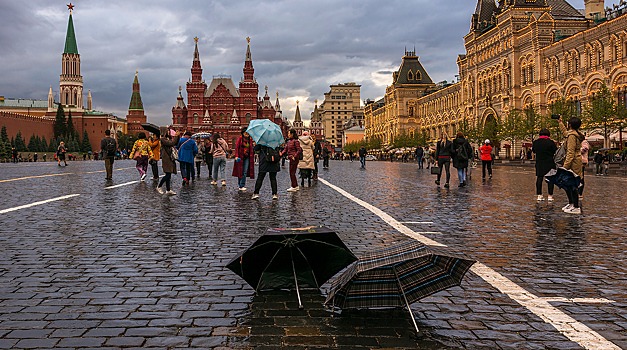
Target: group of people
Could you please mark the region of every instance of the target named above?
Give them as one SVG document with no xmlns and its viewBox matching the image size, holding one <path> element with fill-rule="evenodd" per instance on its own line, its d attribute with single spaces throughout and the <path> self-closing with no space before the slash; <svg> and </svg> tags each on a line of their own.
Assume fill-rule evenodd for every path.
<svg viewBox="0 0 627 350">
<path fill-rule="evenodd" d="M 289 131 L 289 136 L 282 148 L 272 148 L 255 143 L 245 129 L 242 129 L 233 149 L 229 145 L 218 133 L 212 134 L 210 138 L 194 138 L 190 130 L 182 133 L 166 127 L 161 127 L 158 135 L 147 136 L 145 132 L 140 132 L 128 156 L 136 161 L 136 167 L 141 181 L 145 181 L 149 165 L 151 166 L 153 179 L 159 180 L 158 162 L 161 161 L 163 176 L 155 189 L 162 194 L 175 195 L 171 185 L 172 174 L 177 174 L 177 164 L 178 162 L 182 178 L 182 185 L 186 186 L 197 177 L 200 178 L 202 163 L 206 163 L 212 184 L 226 186 L 226 161 L 231 152 L 234 159 L 232 175 L 238 179 L 238 189 L 242 192 L 247 191 L 246 180 L 255 178 L 255 154 L 259 165 L 252 199 L 257 199 L 265 177 L 269 175 L 273 199 L 278 199 L 278 193 L 276 177 L 281 168 L 282 161 L 289 160 L 290 187 L 287 192 L 297 192 L 306 182 L 310 187 L 313 180 L 317 180 L 318 172 L 318 162 L 321 157 L 324 161 L 323 167 L 328 168 L 330 152 L 325 153 L 320 141 L 306 131 L 299 137 L 294 129 Z M 101 152 L 105 161 L 106 181 L 111 179 L 118 144 L 111 134 L 107 129 L 101 143 Z M 296 171 L 300 172 L 301 183 L 299 187 Z"/>
<path fill-rule="evenodd" d="M 475 158 L 475 152 L 463 133 L 458 132 L 455 139 L 450 140 L 448 135 L 445 131 L 437 143 L 434 158 L 437 170 L 433 170 L 437 175 L 436 184 L 439 188 L 441 181 L 442 172 L 446 173 L 444 188 L 450 188 L 450 169 L 451 163 L 457 171 L 459 187 L 466 187 L 469 174 L 469 167 Z M 494 156 L 492 153 L 492 147 L 489 139 L 486 139 L 481 147 L 479 147 L 479 157 L 482 163 L 482 179 L 485 180 L 487 175 L 490 180 L 492 177 L 492 164 L 494 160 Z M 419 168 L 423 168 L 422 161 L 426 153 L 424 150 L 418 159 Z"/>
</svg>

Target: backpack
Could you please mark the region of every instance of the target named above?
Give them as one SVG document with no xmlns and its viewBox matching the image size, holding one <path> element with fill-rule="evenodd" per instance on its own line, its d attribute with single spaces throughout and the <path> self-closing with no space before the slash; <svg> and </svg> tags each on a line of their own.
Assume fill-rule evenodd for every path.
<svg viewBox="0 0 627 350">
<path fill-rule="evenodd" d="M 458 159 L 464 161 L 469 159 L 466 149 L 465 144 L 460 144 L 456 149 L 456 154 Z"/>
<path fill-rule="evenodd" d="M 266 161 L 269 163 L 275 163 L 279 161 L 280 159 L 279 153 L 275 148 L 267 147 L 266 148 Z"/>
<path fill-rule="evenodd" d="M 557 167 L 563 167 L 566 157 L 566 146 L 567 142 L 567 138 L 560 146 L 555 153 L 553 158 L 555 163 Z"/>
<path fill-rule="evenodd" d="M 108 139 L 105 148 L 107 156 L 111 157 L 115 156 L 116 152 L 116 147 L 115 140 L 111 139 Z"/>
</svg>

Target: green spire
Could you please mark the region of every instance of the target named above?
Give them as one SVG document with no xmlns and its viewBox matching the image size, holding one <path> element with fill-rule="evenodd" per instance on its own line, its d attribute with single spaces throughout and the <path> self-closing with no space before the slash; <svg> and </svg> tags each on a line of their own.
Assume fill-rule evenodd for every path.
<svg viewBox="0 0 627 350">
<path fill-rule="evenodd" d="M 136 71 L 134 80 L 133 85 L 133 91 L 129 107 L 129 110 L 144 110 L 142 101 L 140 93 L 140 85 L 138 79 L 138 72 Z"/>
<path fill-rule="evenodd" d="M 73 54 L 78 54 L 78 52 L 75 35 L 72 17 L 72 14 L 70 13 L 67 30 L 67 32 L 65 44 L 64 53 Z"/>
</svg>

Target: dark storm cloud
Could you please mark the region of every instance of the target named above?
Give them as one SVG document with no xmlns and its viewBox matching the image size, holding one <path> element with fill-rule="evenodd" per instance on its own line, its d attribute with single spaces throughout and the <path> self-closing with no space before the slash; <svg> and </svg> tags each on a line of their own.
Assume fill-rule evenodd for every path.
<svg viewBox="0 0 627 350">
<path fill-rule="evenodd" d="M 415 50 L 433 81 L 452 80 L 457 72 L 457 54 L 464 53 L 463 36 L 467 34 L 476 1 L 445 0 L 335 1 L 328 0 L 228 1 L 111 0 L 107 1 L 77 1 L 73 18 L 78 48 L 81 55 L 84 88 L 92 92 L 95 108 L 122 116 L 127 114 L 134 74 L 138 69 L 143 102 L 149 119 L 160 124 L 169 123 L 179 87 L 189 80 L 195 36 L 200 37 L 199 46 L 204 78 L 209 83 L 213 75 L 230 74 L 236 84 L 241 80 L 247 35 L 252 38 L 251 47 L 256 76 L 262 95 L 267 84 L 273 102 L 278 89 L 284 113 L 292 119 L 296 99 L 300 100 L 303 119 L 308 119 L 315 99 L 322 101 L 331 84 L 354 82 L 362 85 L 362 99 L 381 97 L 391 81 L 391 74 L 399 65 L 405 49 Z M 0 43 L 3 74 L 0 84 L 0 96 L 46 99 L 49 86 L 58 91 L 61 55 L 64 45 L 68 16 L 64 1 L 31 0 L 20 2 L 0 1 Z M 576 7 L 583 7 L 579 0 L 571 2 Z"/>
</svg>

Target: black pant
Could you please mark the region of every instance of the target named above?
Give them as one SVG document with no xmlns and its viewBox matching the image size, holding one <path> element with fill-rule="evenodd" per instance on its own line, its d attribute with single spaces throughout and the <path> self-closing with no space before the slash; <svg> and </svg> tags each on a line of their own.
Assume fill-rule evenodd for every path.
<svg viewBox="0 0 627 350">
<path fill-rule="evenodd" d="M 316 179 L 317 179 L 318 175 L 318 162 L 319 158 L 317 158 L 314 160 L 314 164 L 315 168 L 314 166 L 313 178 Z"/>
<path fill-rule="evenodd" d="M 159 178 L 158 165 L 158 161 L 152 160 L 150 160 L 151 169 L 152 171 L 153 179 L 157 179 Z"/>
<path fill-rule="evenodd" d="M 579 206 L 579 198 L 578 189 L 576 188 L 574 189 L 565 189 L 565 191 L 569 200 L 569 204 L 571 204 L 576 208 L 580 207 Z"/>
<path fill-rule="evenodd" d="M 329 166 L 329 157 L 324 157 L 323 160 L 323 166 L 324 168 L 328 168 Z"/>
<path fill-rule="evenodd" d="M 486 165 L 487 167 L 487 168 L 489 176 L 492 176 L 492 161 L 488 161 L 482 160 L 482 178 L 484 178 L 485 180 L 486 174 Z"/>
<path fill-rule="evenodd" d="M 536 183 L 536 194 L 538 195 L 542 195 L 542 185 L 544 181 L 544 176 L 537 176 Z M 552 183 L 548 183 L 548 195 L 550 195 L 552 196 L 554 192 L 554 184 Z"/>
<path fill-rule="evenodd" d="M 578 192 L 579 196 L 582 196 L 583 194 L 585 183 L 585 169 L 586 165 L 585 164 L 582 168 L 582 173 L 580 187 L 579 185 Z"/>
<path fill-rule="evenodd" d="M 212 178 L 213 159 L 213 156 L 210 154 L 206 155 L 205 161 L 207 165 L 208 169 L 209 178 Z"/>
<path fill-rule="evenodd" d="M 196 169 L 196 175 L 197 175 L 199 179 L 200 177 L 200 172 L 202 161 L 195 161 Z"/>
<path fill-rule="evenodd" d="M 158 187 L 160 187 L 165 183 L 167 192 L 168 191 L 170 191 L 171 175 L 171 173 L 166 172 L 164 177 L 163 177 L 159 183 Z"/>
<path fill-rule="evenodd" d="M 450 159 L 438 159 L 438 166 L 439 166 L 441 170 L 439 174 L 437 176 L 437 180 L 440 181 L 442 173 L 444 170 L 446 173 L 446 183 L 448 184 L 450 180 Z"/>
<path fill-rule="evenodd" d="M 265 172 L 259 172 L 256 181 L 254 190 L 254 194 L 259 194 L 259 192 L 263 183 L 263 181 L 267 173 Z M 273 195 L 276 195 L 278 193 L 277 186 L 277 182 L 276 178 L 277 174 L 276 172 L 270 172 L 269 174 L 272 192 Z"/>
</svg>

